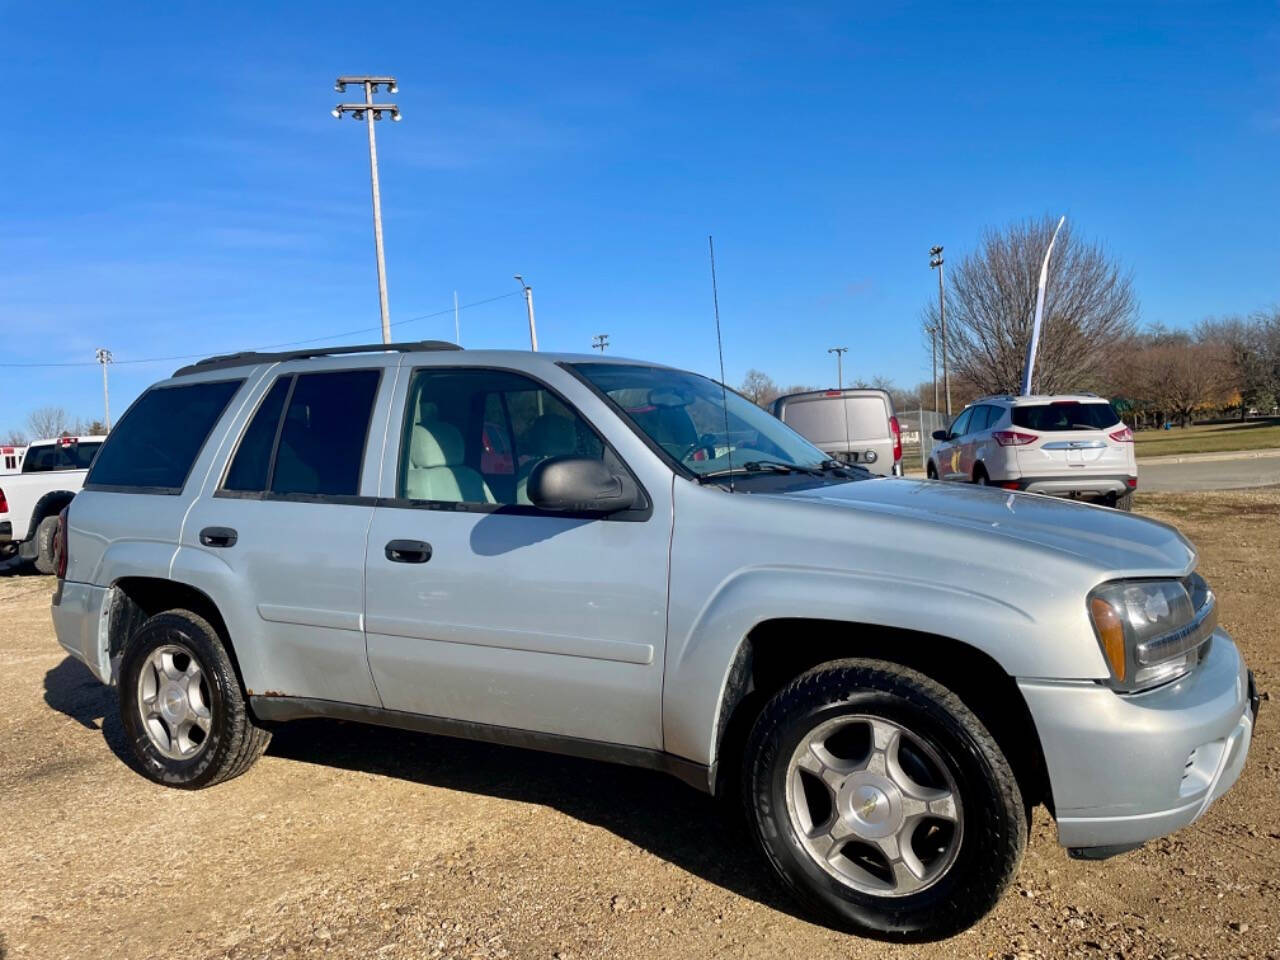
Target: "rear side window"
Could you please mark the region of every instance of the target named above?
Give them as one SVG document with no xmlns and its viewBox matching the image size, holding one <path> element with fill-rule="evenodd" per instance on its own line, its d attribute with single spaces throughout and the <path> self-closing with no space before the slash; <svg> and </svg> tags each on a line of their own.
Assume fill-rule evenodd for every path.
<svg viewBox="0 0 1280 960">
<path fill-rule="evenodd" d="M 74 441 L 65 443 L 61 441 L 54 444 L 31 447 L 23 462 L 22 473 L 88 469 L 103 441 L 84 442 Z"/>
<path fill-rule="evenodd" d="M 1121 421 L 1109 403 L 1104 401 L 1090 402 L 1078 402 L 1072 401 L 1035 405 L 1015 406 L 1012 411 L 1012 421 L 1015 426 L 1045 432 L 1062 432 L 1082 430 L 1105 429 L 1116 425 Z"/>
<path fill-rule="evenodd" d="M 260 405 L 240 443 L 224 483 L 224 489 L 238 491 L 262 491 L 266 489 L 273 450 L 281 413 L 293 379 L 288 375 L 277 380 Z"/>
<path fill-rule="evenodd" d="M 991 405 L 983 405 L 976 409 L 969 425 L 968 433 L 976 433 L 988 429 L 1000 416 L 1000 409 Z"/>
<path fill-rule="evenodd" d="M 358 494 L 360 475 L 373 406 L 381 374 L 379 368 L 298 375 L 285 409 L 269 486 L 270 493 L 342 496 Z"/>
<path fill-rule="evenodd" d="M 86 479 L 86 486 L 135 488 L 154 492 L 177 493 L 181 491 L 194 462 L 215 424 L 243 381 L 243 379 L 152 388 L 139 398 L 113 430 L 100 451 Z"/>
</svg>

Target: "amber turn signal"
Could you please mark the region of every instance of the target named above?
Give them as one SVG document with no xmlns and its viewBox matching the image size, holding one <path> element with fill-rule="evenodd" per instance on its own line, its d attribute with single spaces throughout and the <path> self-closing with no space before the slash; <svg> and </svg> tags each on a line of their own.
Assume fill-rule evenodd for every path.
<svg viewBox="0 0 1280 960">
<path fill-rule="evenodd" d="M 1107 601 L 1099 597 L 1093 597 L 1090 606 L 1094 625 L 1115 680 L 1124 682 L 1126 674 L 1126 651 L 1123 624 L 1113 608 Z"/>
</svg>

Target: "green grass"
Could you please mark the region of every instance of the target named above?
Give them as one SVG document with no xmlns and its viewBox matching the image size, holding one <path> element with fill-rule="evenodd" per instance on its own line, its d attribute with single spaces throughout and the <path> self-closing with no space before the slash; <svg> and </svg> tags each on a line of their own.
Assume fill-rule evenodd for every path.
<svg viewBox="0 0 1280 960">
<path fill-rule="evenodd" d="M 1254 450 L 1268 448 L 1280 448 L 1280 419 L 1254 419 L 1243 423 L 1216 424 L 1183 428 L 1175 427 L 1169 430 L 1143 430 L 1135 434 L 1137 457 L 1145 457 L 1184 454 Z"/>
</svg>

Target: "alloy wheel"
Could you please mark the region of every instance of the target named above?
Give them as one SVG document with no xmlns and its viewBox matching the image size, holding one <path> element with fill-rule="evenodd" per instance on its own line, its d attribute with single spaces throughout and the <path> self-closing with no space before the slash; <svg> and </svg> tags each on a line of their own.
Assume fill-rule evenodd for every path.
<svg viewBox="0 0 1280 960">
<path fill-rule="evenodd" d="M 802 848 L 822 870 L 860 893 L 898 898 L 922 891 L 940 880 L 954 863 L 962 840 L 963 810 L 954 778 L 936 751 L 904 726 L 882 717 L 851 714 L 825 721 L 812 730 L 795 749 L 787 769 L 787 806 L 793 828 Z"/>
</svg>

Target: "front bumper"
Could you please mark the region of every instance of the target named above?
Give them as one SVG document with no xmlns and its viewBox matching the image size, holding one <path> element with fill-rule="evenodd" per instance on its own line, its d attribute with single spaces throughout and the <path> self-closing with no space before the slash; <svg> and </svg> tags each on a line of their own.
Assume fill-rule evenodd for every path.
<svg viewBox="0 0 1280 960">
<path fill-rule="evenodd" d="M 1102 685 L 1090 682 L 1018 681 L 1036 724 L 1050 780 L 1060 844 L 1072 848 L 1123 848 L 1174 832 L 1199 818 L 1239 777 L 1249 749 L 1258 702 L 1253 679 L 1228 634 L 1216 631 L 1208 657 L 1190 676 L 1145 694 L 1122 696 Z"/>
<path fill-rule="evenodd" d="M 1098 475 L 1076 474 L 1063 476 L 1025 477 L 1016 481 L 1018 489 L 1028 492 L 1060 497 L 1096 499 L 1121 496 L 1136 488 L 1132 481 L 1137 478 L 1127 475 Z"/>
</svg>

